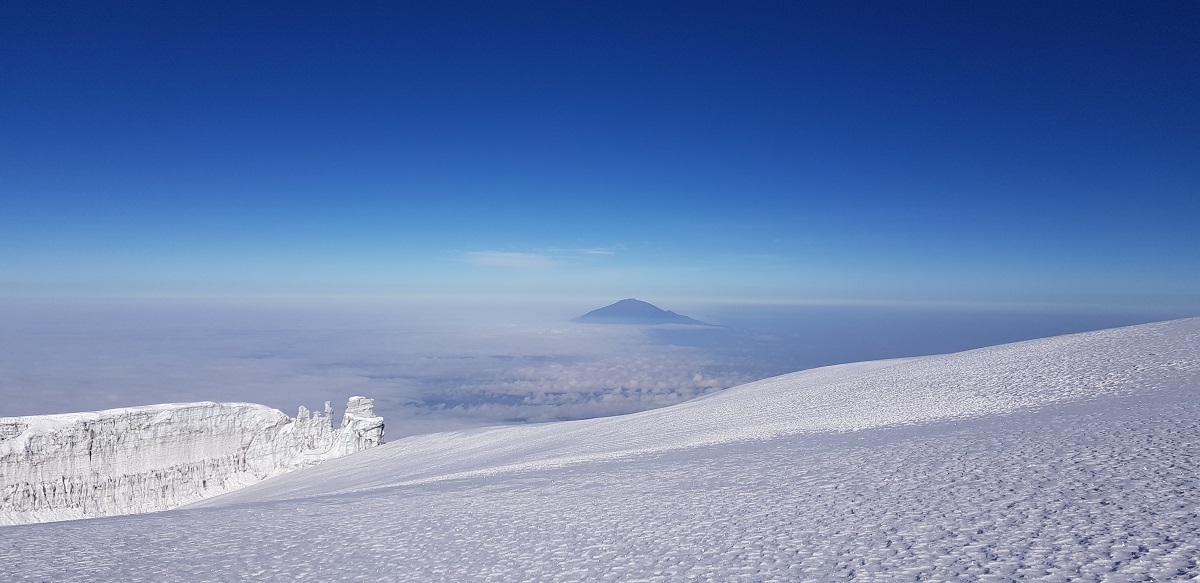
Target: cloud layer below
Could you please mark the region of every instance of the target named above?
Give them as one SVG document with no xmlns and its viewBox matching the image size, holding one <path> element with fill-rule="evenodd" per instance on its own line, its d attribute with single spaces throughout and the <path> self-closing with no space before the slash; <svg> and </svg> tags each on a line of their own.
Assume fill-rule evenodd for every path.
<svg viewBox="0 0 1200 583">
<path fill-rule="evenodd" d="M 801 308 L 745 307 L 685 313 L 732 325 L 728 328 L 636 327 L 573 324 L 567 320 L 588 306 L 379 305 L 358 307 L 326 306 L 133 305 L 7 306 L 0 314 L 0 416 L 69 412 L 164 402 L 245 401 L 261 403 L 292 413 L 299 405 L 318 410 L 325 400 L 341 403 L 354 394 L 373 396 L 392 436 L 505 423 L 575 419 L 626 413 L 669 405 L 755 379 L 827 364 L 954 351 L 1023 339 L 1163 319 L 1161 315 L 1044 314 L 817 307 Z"/>
<path fill-rule="evenodd" d="M 450 309 L 321 310 L 224 308 L 127 308 L 5 313 L 8 334 L 0 338 L 0 416 L 91 410 L 150 403 L 211 400 L 259 402 L 291 413 L 300 405 L 318 409 L 325 399 L 340 404 L 351 393 L 374 397 L 392 436 L 443 429 L 503 423 L 583 418 L 631 412 L 675 403 L 754 378 L 750 373 L 726 370 L 699 348 L 658 343 L 638 328 L 576 325 L 565 321 L 529 319 L 522 315 L 466 314 Z"/>
</svg>

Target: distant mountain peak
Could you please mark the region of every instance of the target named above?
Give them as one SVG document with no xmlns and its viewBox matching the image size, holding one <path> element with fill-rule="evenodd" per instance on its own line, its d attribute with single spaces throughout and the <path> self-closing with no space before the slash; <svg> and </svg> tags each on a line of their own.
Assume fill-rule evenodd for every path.
<svg viewBox="0 0 1200 583">
<path fill-rule="evenodd" d="M 632 298 L 627 298 L 607 306 L 594 310 L 571 320 L 578 323 L 607 324 L 647 325 L 662 324 L 673 324 L 711 326 L 710 324 L 670 311 L 662 309 L 650 303 Z"/>
</svg>

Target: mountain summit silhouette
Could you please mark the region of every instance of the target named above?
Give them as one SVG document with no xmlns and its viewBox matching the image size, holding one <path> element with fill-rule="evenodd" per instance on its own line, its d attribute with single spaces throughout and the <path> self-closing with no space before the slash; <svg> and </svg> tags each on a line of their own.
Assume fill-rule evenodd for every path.
<svg viewBox="0 0 1200 583">
<path fill-rule="evenodd" d="M 615 303 L 592 311 L 582 316 L 572 319 L 572 322 L 596 324 L 625 324 L 630 325 L 679 324 L 687 325 L 710 326 L 710 324 L 667 310 L 663 310 L 652 304 L 628 297 Z"/>
</svg>

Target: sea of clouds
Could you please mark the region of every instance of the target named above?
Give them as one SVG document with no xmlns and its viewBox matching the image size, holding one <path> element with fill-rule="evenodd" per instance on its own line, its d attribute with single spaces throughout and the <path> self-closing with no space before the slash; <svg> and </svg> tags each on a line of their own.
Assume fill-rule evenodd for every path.
<svg viewBox="0 0 1200 583">
<path fill-rule="evenodd" d="M 568 321 L 598 305 L 581 302 L 534 303 L 432 302 L 269 302 L 127 301 L 101 302 L 12 302 L 0 307 L 0 417 L 102 409 L 163 402 L 242 401 L 261 403 L 292 413 L 300 405 L 319 410 L 325 400 L 340 406 L 350 394 L 376 398 L 376 411 L 386 418 L 388 437 L 487 425 L 577 419 L 626 413 L 674 404 L 723 388 L 795 370 L 844 362 L 948 352 L 1043 336 L 1165 319 L 1163 314 L 813 306 L 663 305 L 723 327 L 585 325 Z"/>
</svg>

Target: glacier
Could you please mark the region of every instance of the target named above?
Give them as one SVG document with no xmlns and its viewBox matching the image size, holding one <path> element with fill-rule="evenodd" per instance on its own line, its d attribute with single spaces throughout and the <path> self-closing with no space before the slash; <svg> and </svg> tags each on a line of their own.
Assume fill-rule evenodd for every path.
<svg viewBox="0 0 1200 583">
<path fill-rule="evenodd" d="M 374 415 L 372 399 L 356 396 L 349 399 L 340 427 L 334 428 L 331 404 L 326 401 L 324 412 L 311 413 L 302 405 L 294 419 L 275 409 L 256 404 L 203 402 L 150 405 L 91 412 L 0 418 L 0 524 L 20 524 L 139 513 L 166 510 L 241 488 L 275 476 L 382 444 L 384 420 Z"/>
<path fill-rule="evenodd" d="M 446 432 L 404 438 L 166 512 L 103 519 L 0 527 L 0 581 L 267 581 L 322 580 L 499 582 L 504 581 L 1175 581 L 1200 579 L 1200 319 L 1189 319 L 1041 339 L 943 355 L 829 366 L 749 383 L 665 408 L 615 417 Z"/>
</svg>

